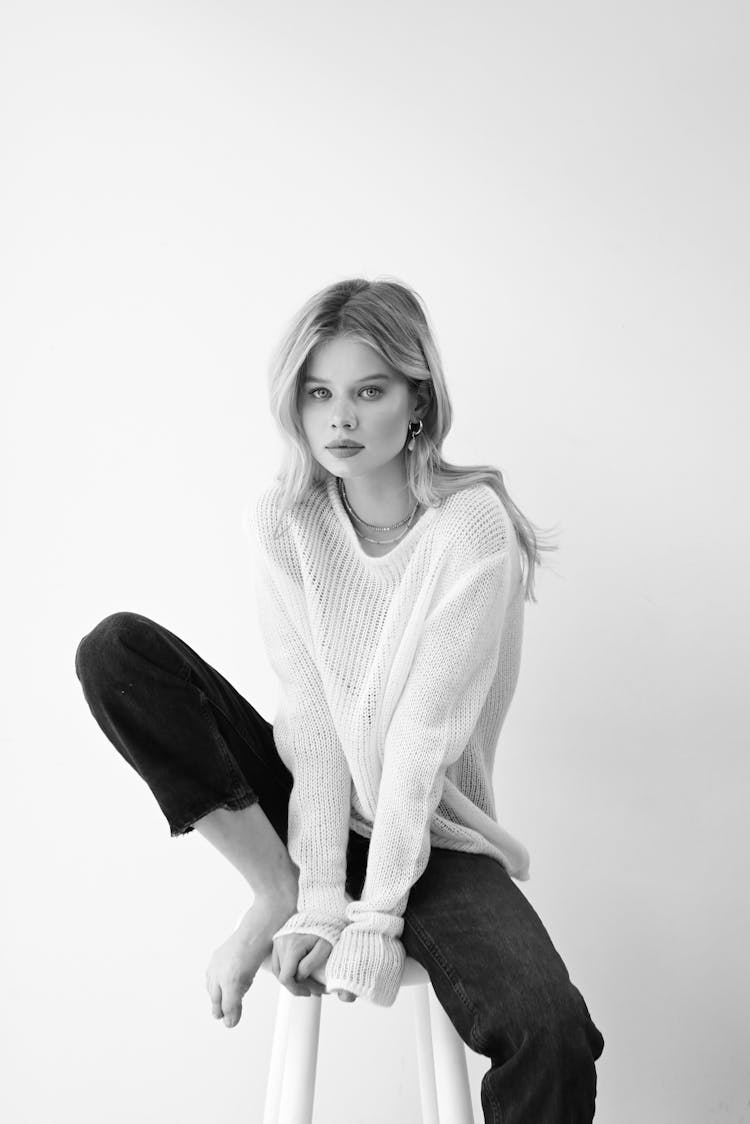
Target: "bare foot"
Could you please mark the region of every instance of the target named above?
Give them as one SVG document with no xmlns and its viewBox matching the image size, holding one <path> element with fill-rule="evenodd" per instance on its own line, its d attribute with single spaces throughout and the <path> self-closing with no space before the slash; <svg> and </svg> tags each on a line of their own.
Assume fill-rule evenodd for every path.
<svg viewBox="0 0 750 1124">
<path fill-rule="evenodd" d="M 253 904 L 244 915 L 236 929 L 212 955 L 206 973 L 206 987 L 211 999 L 213 1017 L 224 1020 L 224 1025 L 231 1028 L 238 1024 L 242 1012 L 242 998 L 249 988 L 262 962 L 273 949 L 272 936 L 296 910 L 296 903 L 285 903 L 281 900 L 268 900 L 257 897 Z"/>
</svg>

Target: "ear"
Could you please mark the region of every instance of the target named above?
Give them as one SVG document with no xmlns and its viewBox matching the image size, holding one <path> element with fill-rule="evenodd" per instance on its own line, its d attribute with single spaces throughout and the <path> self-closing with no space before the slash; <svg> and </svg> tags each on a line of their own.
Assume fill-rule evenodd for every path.
<svg viewBox="0 0 750 1124">
<path fill-rule="evenodd" d="M 417 419 L 423 419 L 428 410 L 432 400 L 432 389 L 430 380 L 419 380 L 417 388 L 413 391 L 412 398 L 412 407 Z"/>
</svg>

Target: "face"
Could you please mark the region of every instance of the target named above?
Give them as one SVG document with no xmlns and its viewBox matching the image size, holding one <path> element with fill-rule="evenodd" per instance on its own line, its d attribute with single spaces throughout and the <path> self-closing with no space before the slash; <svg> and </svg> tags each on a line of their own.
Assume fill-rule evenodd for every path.
<svg viewBox="0 0 750 1124">
<path fill-rule="evenodd" d="M 389 365 L 367 344 L 341 335 L 316 347 L 308 360 L 306 380 L 300 391 L 300 418 L 313 457 L 330 472 L 340 476 L 358 475 L 375 471 L 398 459 L 403 462 L 409 421 L 415 417 L 416 392 L 411 390 L 404 376 Z M 352 440 L 363 446 L 356 452 L 336 453 L 325 447 L 338 440 Z"/>
</svg>

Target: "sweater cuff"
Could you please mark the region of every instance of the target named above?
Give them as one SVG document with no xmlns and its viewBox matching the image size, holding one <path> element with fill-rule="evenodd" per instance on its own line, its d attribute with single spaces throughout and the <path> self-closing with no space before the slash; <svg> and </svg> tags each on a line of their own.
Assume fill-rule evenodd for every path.
<svg viewBox="0 0 750 1124">
<path fill-rule="evenodd" d="M 397 998 L 406 960 L 406 953 L 401 940 L 371 930 L 359 928 L 355 922 L 345 928 L 325 965 L 325 984 L 327 992 L 335 990 L 346 990 L 379 1006 L 391 1007 Z"/>
<path fill-rule="evenodd" d="M 315 935 L 328 941 L 335 946 L 347 924 L 346 918 L 317 911 L 306 911 L 293 914 L 278 931 L 274 933 L 272 939 L 294 933 L 302 933 Z"/>
</svg>

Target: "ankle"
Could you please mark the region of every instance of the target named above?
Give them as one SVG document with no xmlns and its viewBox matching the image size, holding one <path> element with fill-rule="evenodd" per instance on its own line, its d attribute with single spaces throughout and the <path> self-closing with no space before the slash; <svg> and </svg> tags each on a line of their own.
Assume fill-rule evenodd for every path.
<svg viewBox="0 0 750 1124">
<path fill-rule="evenodd" d="M 252 905 L 246 912 L 240 922 L 239 928 L 247 927 L 255 931 L 258 925 L 275 930 L 285 923 L 297 910 L 296 898 L 292 898 L 287 895 L 268 893 L 266 894 L 256 894 Z"/>
<path fill-rule="evenodd" d="M 264 885 L 253 888 L 254 901 L 260 909 L 264 909 L 275 914 L 284 909 L 289 909 L 289 916 L 296 911 L 298 895 L 298 884 L 297 867 L 292 867 L 290 878 L 278 881 L 271 885 Z"/>
</svg>

